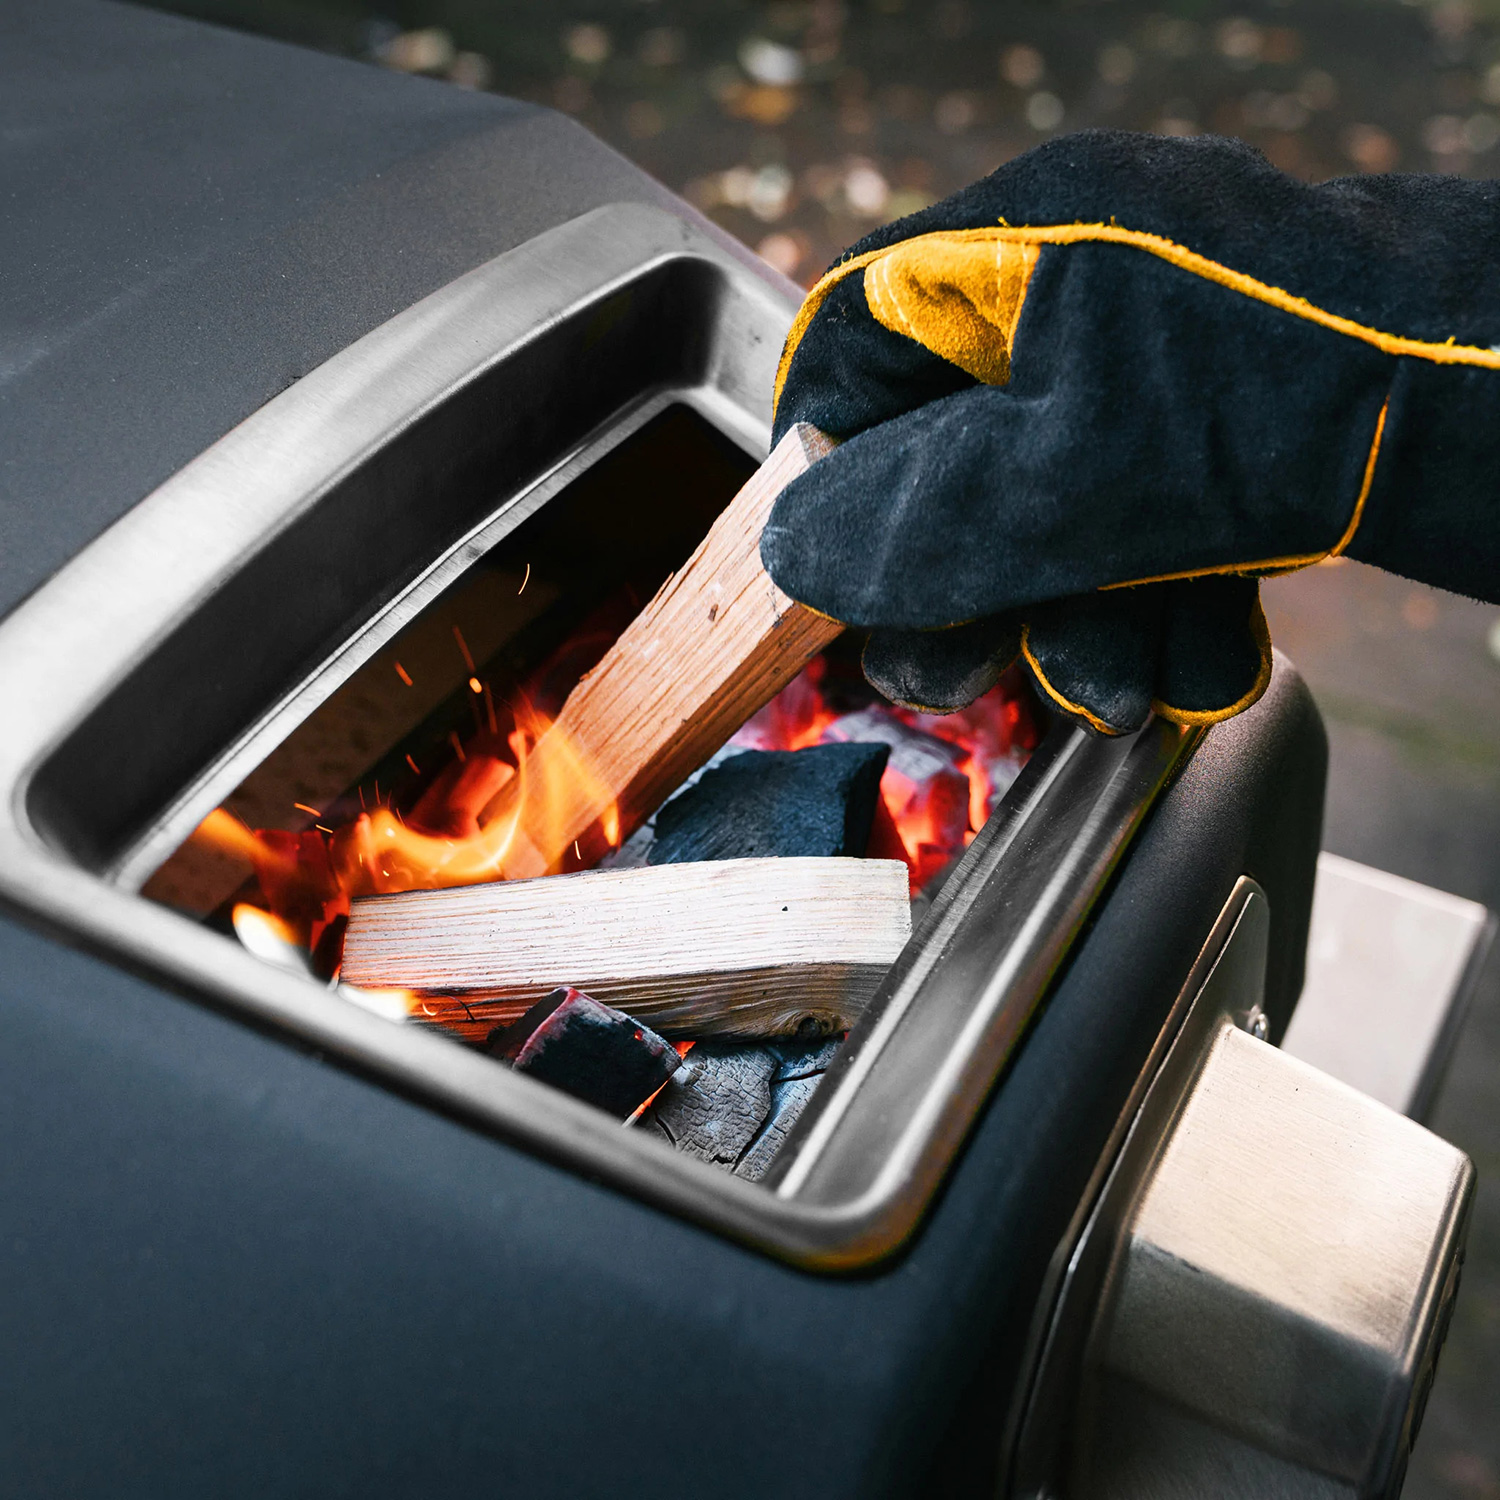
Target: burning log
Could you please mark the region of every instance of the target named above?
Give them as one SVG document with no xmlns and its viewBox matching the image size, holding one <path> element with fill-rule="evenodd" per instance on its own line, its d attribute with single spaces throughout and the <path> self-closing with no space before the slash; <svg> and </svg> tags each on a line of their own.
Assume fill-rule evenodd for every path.
<svg viewBox="0 0 1500 1500">
<path fill-rule="evenodd" d="M 911 931 L 906 868 L 898 862 L 839 858 L 770 858 L 663 865 L 375 896 L 353 901 L 344 947 L 342 978 L 354 985 L 419 991 L 424 997 L 414 1016 L 480 1039 L 498 1022 L 513 1020 L 558 985 L 572 985 L 631 1014 L 670 1037 L 765 1036 L 848 1030 Z"/>
<path fill-rule="evenodd" d="M 843 627 L 791 600 L 776 587 L 760 563 L 759 545 L 762 528 L 780 491 L 832 447 L 832 440 L 803 423 L 787 434 L 713 525 L 702 544 L 618 639 L 597 667 L 582 679 L 531 753 L 526 779 L 564 788 L 562 805 L 526 797 L 522 778 L 499 792 L 479 821 L 514 820 L 501 872 L 508 878 L 537 876 L 554 867 L 576 840 L 613 844 L 611 819 L 628 823 L 649 813 L 753 713 L 783 689 Z"/>
<path fill-rule="evenodd" d="M 533 1006 L 513 1025 L 496 1029 L 487 1040 L 486 1050 L 520 1071 L 625 1120 L 666 1083 L 682 1062 L 672 1045 L 632 1017 L 571 988 L 560 987 Z"/>
<path fill-rule="evenodd" d="M 692 788 L 669 801 L 656 816 L 655 838 L 646 856 L 650 865 L 772 856 L 863 856 L 867 851 L 882 775 L 890 751 L 884 744 L 846 744 L 825 745 L 797 751 L 744 751 L 705 774 Z"/>
<path fill-rule="evenodd" d="M 806 1042 L 791 1039 L 761 1046 L 697 1045 L 640 1119 L 640 1128 L 656 1131 L 677 1149 L 753 1181 L 761 1178 L 802 1112 L 842 1044 L 842 1037 Z"/>
</svg>

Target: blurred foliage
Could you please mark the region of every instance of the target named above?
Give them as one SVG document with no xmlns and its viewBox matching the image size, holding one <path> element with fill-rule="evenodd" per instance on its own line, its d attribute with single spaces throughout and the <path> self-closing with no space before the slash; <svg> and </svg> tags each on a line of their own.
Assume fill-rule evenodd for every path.
<svg viewBox="0 0 1500 1500">
<path fill-rule="evenodd" d="M 472 87 L 484 87 L 568 111 L 804 282 L 870 226 L 943 196 L 1053 133 L 1097 125 L 1181 133 L 1208 130 L 1245 137 L 1286 170 L 1312 180 L 1355 171 L 1430 170 L 1489 175 L 1500 143 L 1500 1 L 1278 0 L 1246 5 L 1212 0 L 1083 0 L 1049 5 L 948 0 L 566 0 L 378 0 L 172 0 L 170 10 Z"/>
</svg>

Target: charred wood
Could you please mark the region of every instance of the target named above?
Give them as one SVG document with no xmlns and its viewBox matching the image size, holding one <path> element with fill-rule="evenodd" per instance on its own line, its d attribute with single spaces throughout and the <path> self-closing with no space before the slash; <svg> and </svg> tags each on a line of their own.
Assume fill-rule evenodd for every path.
<svg viewBox="0 0 1500 1500">
<path fill-rule="evenodd" d="M 537 1003 L 512 1025 L 496 1029 L 487 1040 L 485 1049 L 517 1070 L 625 1120 L 660 1088 L 680 1066 L 681 1060 L 673 1046 L 639 1021 L 572 988 L 559 988 Z"/>
<path fill-rule="evenodd" d="M 646 857 L 651 864 L 775 856 L 863 856 L 866 852 L 889 746 L 851 743 L 817 746 L 795 751 L 748 751 L 735 756 L 704 775 L 694 786 L 668 802 L 656 816 L 654 840 Z"/>
</svg>

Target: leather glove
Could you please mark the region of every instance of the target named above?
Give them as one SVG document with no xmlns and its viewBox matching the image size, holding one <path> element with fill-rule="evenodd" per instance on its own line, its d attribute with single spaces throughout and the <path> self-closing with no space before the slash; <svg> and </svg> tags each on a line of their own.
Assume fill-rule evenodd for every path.
<svg viewBox="0 0 1500 1500">
<path fill-rule="evenodd" d="M 1343 553 L 1421 581 L 1500 603 L 1500 184 L 1421 176 L 1356 177 L 1310 186 L 1280 173 L 1249 147 L 1231 140 L 1090 132 L 1048 142 L 942 203 L 883 228 L 851 248 L 809 294 L 789 334 L 776 384 L 776 435 L 804 420 L 846 440 L 782 493 L 762 537 L 762 561 L 784 592 L 837 620 L 872 630 L 864 664 L 874 685 L 913 707 L 954 708 L 986 688 L 1020 648 L 1039 686 L 1058 707 L 1105 733 L 1136 729 L 1151 709 L 1180 722 L 1213 723 L 1254 703 L 1270 677 L 1270 648 L 1256 580 Z"/>
</svg>

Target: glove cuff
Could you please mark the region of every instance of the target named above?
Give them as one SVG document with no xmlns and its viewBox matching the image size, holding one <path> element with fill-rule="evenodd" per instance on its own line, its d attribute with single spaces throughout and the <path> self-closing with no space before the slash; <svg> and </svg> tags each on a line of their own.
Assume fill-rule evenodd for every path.
<svg viewBox="0 0 1500 1500">
<path fill-rule="evenodd" d="M 1473 597 L 1500 600 L 1500 371 L 1410 358 L 1399 361 L 1387 405 L 1386 429 L 1361 517 L 1345 550 L 1349 556 L 1413 579 Z"/>
</svg>

